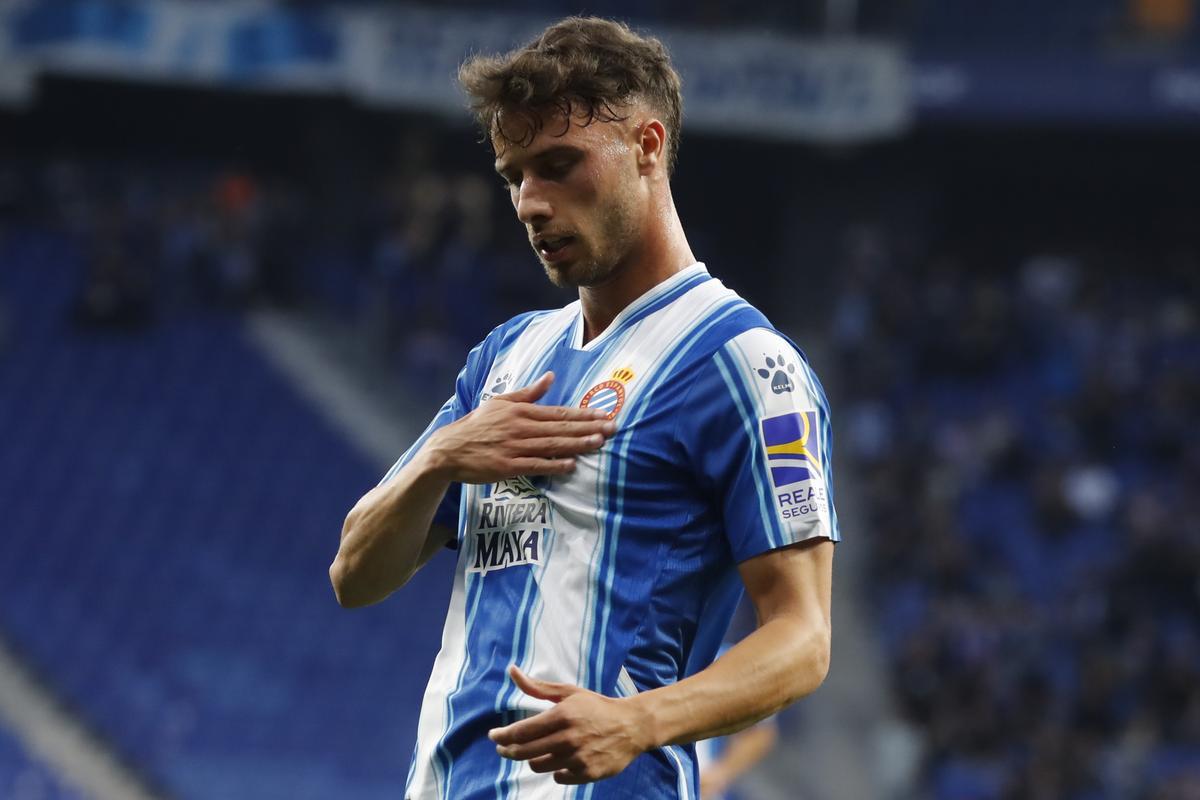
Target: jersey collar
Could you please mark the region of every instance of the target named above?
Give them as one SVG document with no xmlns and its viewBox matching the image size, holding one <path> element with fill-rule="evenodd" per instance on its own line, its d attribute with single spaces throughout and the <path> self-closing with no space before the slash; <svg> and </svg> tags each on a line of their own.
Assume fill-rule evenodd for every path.
<svg viewBox="0 0 1200 800">
<path fill-rule="evenodd" d="M 589 351 L 594 350 L 621 330 L 628 327 L 648 315 L 673 302 L 696 285 L 710 279 L 704 262 L 697 262 L 672 275 L 650 289 L 623 309 L 599 336 L 583 345 L 582 338 L 584 329 L 581 304 L 576 300 L 577 310 L 571 335 L 571 347 L 578 350 Z"/>
</svg>

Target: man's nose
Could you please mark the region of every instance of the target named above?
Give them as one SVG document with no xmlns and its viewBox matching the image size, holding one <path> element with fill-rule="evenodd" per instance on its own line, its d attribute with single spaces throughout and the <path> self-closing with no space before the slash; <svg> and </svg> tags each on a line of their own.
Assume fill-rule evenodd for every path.
<svg viewBox="0 0 1200 800">
<path fill-rule="evenodd" d="M 526 225 L 531 225 L 548 221 L 552 215 L 552 208 L 541 187 L 539 181 L 534 178 L 525 178 L 519 187 L 516 202 L 516 212 L 519 220 Z"/>
</svg>

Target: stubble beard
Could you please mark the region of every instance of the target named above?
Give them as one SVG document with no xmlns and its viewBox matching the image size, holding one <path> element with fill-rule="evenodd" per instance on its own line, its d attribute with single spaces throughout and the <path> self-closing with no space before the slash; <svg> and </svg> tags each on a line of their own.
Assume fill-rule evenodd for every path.
<svg viewBox="0 0 1200 800">
<path fill-rule="evenodd" d="M 601 223 L 601 233 L 578 260 L 561 266 L 548 263 L 539 257 L 548 279 L 558 288 L 575 288 L 595 286 L 604 283 L 617 271 L 631 249 L 636 236 L 635 212 L 621 203 L 615 203 L 603 212 Z M 582 246 L 583 240 L 578 238 L 578 243 Z"/>
<path fill-rule="evenodd" d="M 602 282 L 610 276 L 615 269 L 615 264 L 603 263 L 594 258 L 586 258 L 563 266 L 555 265 L 542 261 L 542 265 L 549 280 L 558 288 L 577 288 L 585 286 L 592 286 Z"/>
</svg>

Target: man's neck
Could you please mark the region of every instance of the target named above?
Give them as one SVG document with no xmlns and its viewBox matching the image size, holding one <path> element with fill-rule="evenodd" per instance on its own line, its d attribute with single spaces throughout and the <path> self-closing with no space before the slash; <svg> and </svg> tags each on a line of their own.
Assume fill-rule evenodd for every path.
<svg viewBox="0 0 1200 800">
<path fill-rule="evenodd" d="M 697 261 L 684 235 L 678 216 L 672 212 L 668 229 L 657 236 L 648 237 L 641 247 L 632 253 L 627 263 L 618 268 L 611 278 L 600 285 L 580 287 L 579 292 L 584 323 L 582 340 L 584 345 L 604 332 L 620 312 L 651 289 Z"/>
</svg>

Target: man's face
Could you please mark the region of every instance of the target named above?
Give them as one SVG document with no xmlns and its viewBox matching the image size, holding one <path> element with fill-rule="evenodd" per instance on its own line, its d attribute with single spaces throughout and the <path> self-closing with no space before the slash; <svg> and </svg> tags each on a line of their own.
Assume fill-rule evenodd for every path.
<svg viewBox="0 0 1200 800">
<path fill-rule="evenodd" d="M 497 152 L 496 169 L 505 182 L 518 217 L 525 226 L 531 244 L 551 281 L 561 287 L 595 286 L 604 283 L 621 268 L 642 234 L 646 206 L 629 121 L 594 122 L 583 127 L 576 118 L 565 130 L 562 115 L 547 117 L 541 130 L 527 146 L 513 144 L 496 135 L 492 139 Z M 520 140 L 520 128 L 512 138 Z M 523 125 L 519 119 L 509 124 Z"/>
</svg>

